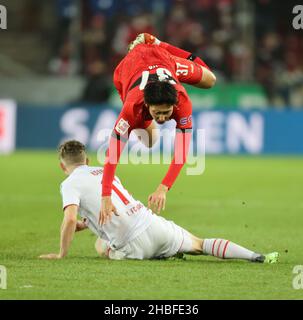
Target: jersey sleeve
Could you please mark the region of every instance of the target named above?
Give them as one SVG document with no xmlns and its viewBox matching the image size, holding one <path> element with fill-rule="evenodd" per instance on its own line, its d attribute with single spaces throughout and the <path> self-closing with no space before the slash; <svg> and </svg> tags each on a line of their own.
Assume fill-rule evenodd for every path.
<svg viewBox="0 0 303 320">
<path fill-rule="evenodd" d="M 175 111 L 174 112 L 173 117 L 176 122 L 176 127 L 177 129 L 186 130 L 191 130 L 192 128 L 192 104 L 187 94 L 184 89 L 184 93 L 183 91 L 179 91 L 178 98 L 178 104 Z"/>
<path fill-rule="evenodd" d="M 176 136 L 175 135 L 174 157 L 172 161 L 168 171 L 166 175 L 162 181 L 162 184 L 166 186 L 170 189 L 174 183 L 183 167 L 186 161 L 190 144 L 191 138 L 191 130 L 187 129 L 184 129 L 184 131 L 177 129 Z"/>
<path fill-rule="evenodd" d="M 119 95 L 121 100 L 123 101 L 122 86 L 122 84 L 120 80 L 120 76 L 119 73 L 120 71 L 117 67 L 115 71 L 114 70 L 113 81 L 114 85 Z"/>
<path fill-rule="evenodd" d="M 79 191 L 74 184 L 68 181 L 66 181 L 61 184 L 61 190 L 60 190 L 62 198 L 62 206 L 64 211 L 68 206 L 72 205 L 76 205 L 79 206 L 80 204 L 80 193 Z"/>
<path fill-rule="evenodd" d="M 131 105 L 126 103 L 120 113 L 115 124 L 114 129 L 114 133 L 117 135 L 121 137 L 127 137 L 130 133 L 135 127 L 135 121 Z"/>
<path fill-rule="evenodd" d="M 114 178 L 117 165 L 120 159 L 121 155 L 128 140 L 131 132 L 135 128 L 135 123 L 130 104 L 124 106 L 115 124 L 114 129 L 110 138 L 109 145 L 106 156 L 104 167 L 102 182 L 102 196 L 110 196 L 112 191 L 112 185 Z"/>
<path fill-rule="evenodd" d="M 166 175 L 162 181 L 162 184 L 167 186 L 170 189 L 173 185 L 183 167 L 186 162 L 191 140 L 192 132 L 192 106 L 189 98 L 185 92 L 179 92 L 179 100 L 176 112 L 175 113 L 174 118 L 177 124 L 176 127 L 176 132 L 174 148 L 174 156 L 168 171 Z"/>
</svg>

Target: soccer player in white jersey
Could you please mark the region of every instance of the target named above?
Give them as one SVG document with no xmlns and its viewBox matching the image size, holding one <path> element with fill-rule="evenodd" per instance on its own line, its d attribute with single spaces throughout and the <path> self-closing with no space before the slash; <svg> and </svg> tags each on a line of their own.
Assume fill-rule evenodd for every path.
<svg viewBox="0 0 303 320">
<path fill-rule="evenodd" d="M 61 229 L 60 253 L 56 254 L 50 254 L 39 256 L 44 259 L 60 259 L 66 256 L 70 247 L 75 231 L 80 231 L 88 228 L 97 236 L 96 247 L 98 254 L 114 259 L 141 259 L 164 258 L 172 257 L 179 253 L 209 255 L 225 259 L 241 259 L 254 262 L 269 263 L 274 263 L 278 261 L 279 253 L 262 254 L 256 253 L 227 240 L 221 239 L 200 239 L 174 223 L 154 214 L 139 201 L 135 200 L 122 185 L 119 179 L 115 177 L 112 188 L 113 192 L 112 199 L 116 211 L 104 221 L 101 227 L 98 222 L 101 205 L 101 184 L 103 172 L 102 168 L 88 166 L 88 160 L 84 145 L 77 141 L 68 141 L 60 146 L 59 153 L 61 167 L 68 177 L 61 185 L 61 191 L 63 202 L 64 217 Z M 82 217 L 81 221 L 76 219 L 78 214 Z"/>
</svg>

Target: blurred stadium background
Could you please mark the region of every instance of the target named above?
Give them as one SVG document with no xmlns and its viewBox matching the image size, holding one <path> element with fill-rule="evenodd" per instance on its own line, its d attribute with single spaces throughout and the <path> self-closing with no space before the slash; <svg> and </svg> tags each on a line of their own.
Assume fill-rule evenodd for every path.
<svg viewBox="0 0 303 320">
<path fill-rule="evenodd" d="M 6 152 L 19 148 L 54 148 L 62 139 L 73 137 L 80 139 L 94 149 L 98 143 L 93 135 L 98 122 L 98 128 L 107 127 L 111 128 L 121 104 L 112 84 L 112 72 L 126 52 L 127 44 L 140 32 L 151 32 L 161 39 L 200 55 L 211 67 L 218 77 L 218 85 L 211 91 L 188 88 L 194 106 L 196 128 L 204 127 L 210 132 L 206 147 L 208 153 L 303 153 L 303 147 L 299 138 L 302 134 L 303 108 L 303 30 L 295 31 L 292 24 L 294 17 L 292 11 L 297 1 L 249 0 L 194 0 L 190 1 L 172 0 L 137 1 L 133 0 L 65 0 L 42 1 L 36 0 L 4 0 L 0 2 L 8 9 L 8 30 L 1 30 L 0 43 L 0 80 L 1 120 L 2 124 L 0 150 Z M 214 113 L 214 108 L 224 111 Z M 95 121 L 101 113 L 100 121 Z"/>
<path fill-rule="evenodd" d="M 0 0 L 8 11 L 8 30 L 0 30 L 0 207 L 1 219 L 0 246 L 0 264 L 7 266 L 10 277 L 6 294 L 0 291 L 0 298 L 84 298 L 122 299 L 239 298 L 287 298 L 302 299 L 302 294 L 292 288 L 293 267 L 302 263 L 302 212 L 303 98 L 303 30 L 294 30 L 292 9 L 299 1 L 255 0 L 50 0 Z M 71 260 L 54 263 L 36 260 L 37 255 L 57 250 L 61 214 L 59 184 L 63 179 L 54 150 L 62 140 L 73 138 L 81 140 L 93 152 L 102 144 L 98 136 L 99 129 L 112 129 L 121 105 L 112 83 L 112 74 L 116 65 L 126 52 L 127 44 L 140 32 L 149 32 L 170 43 L 196 53 L 213 69 L 218 79 L 216 87 L 208 91 L 187 87 L 194 106 L 193 122 L 195 129 L 206 129 L 206 153 L 227 157 L 206 157 L 206 173 L 200 177 L 186 176 L 184 170 L 170 194 L 164 215 L 202 237 L 223 237 L 266 252 L 276 250 L 282 253 L 281 264 L 267 267 L 235 262 L 214 263 L 212 259 L 191 258 L 186 262 L 140 262 L 128 261 L 123 265 L 102 261 L 102 270 L 93 248 L 93 238 L 87 233 L 76 237 L 77 245 L 72 247 Z M 130 191 L 144 202 L 166 172 L 167 166 L 119 165 L 118 170 Z M 142 176 L 148 178 L 148 186 L 142 187 Z M 97 164 L 95 151 L 92 164 Z"/>
<path fill-rule="evenodd" d="M 303 114 L 303 30 L 295 31 L 292 25 L 294 16 L 292 11 L 297 1 L 251 0 L 194 0 L 190 1 L 172 0 L 137 1 L 133 0 L 56 0 L 49 1 L 29 0 L 2 0 L 8 11 L 8 30 L 0 30 L 0 73 L 1 129 L 0 152 L 8 152 L 18 148 L 54 148 L 62 139 L 73 137 L 80 139 L 94 149 L 98 143 L 94 134 L 98 122 L 98 128 L 107 127 L 111 128 L 121 104 L 112 84 L 112 72 L 126 52 L 127 44 L 140 32 L 151 32 L 161 39 L 200 55 L 211 67 L 218 77 L 218 85 L 211 91 L 188 88 L 194 106 L 196 128 L 203 126 L 210 132 L 206 147 L 209 153 L 303 153 L 303 147 L 301 142 Z M 102 115 L 97 122 L 98 115 Z"/>
</svg>

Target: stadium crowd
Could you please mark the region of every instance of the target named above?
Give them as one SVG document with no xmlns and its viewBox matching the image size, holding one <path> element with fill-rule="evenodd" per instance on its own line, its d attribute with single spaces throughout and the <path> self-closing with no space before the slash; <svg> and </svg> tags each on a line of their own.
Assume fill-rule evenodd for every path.
<svg viewBox="0 0 303 320">
<path fill-rule="evenodd" d="M 128 43 L 135 38 L 138 33 L 147 32 L 157 35 L 161 39 L 201 56 L 214 70 L 220 82 L 239 81 L 256 81 L 264 87 L 269 100 L 274 105 L 278 98 L 284 105 L 292 104 L 291 95 L 293 91 L 302 87 L 303 81 L 303 47 L 302 34 L 290 32 L 291 21 L 286 21 L 284 14 L 285 8 L 275 0 L 242 1 L 248 5 L 245 11 L 236 0 L 143 0 L 139 1 L 133 0 L 57 0 L 58 26 L 54 57 L 49 64 L 51 72 L 62 75 L 82 73 L 90 79 L 83 99 L 107 99 L 109 89 L 108 85 L 113 69 L 126 53 Z M 82 30 L 80 37 L 73 37 L 73 31 L 78 28 Z M 254 21 L 249 18 L 246 11 L 255 10 Z M 80 55 L 75 54 L 77 45 L 80 50 Z M 100 84 L 103 84 L 104 92 L 100 93 Z M 76 8 L 81 3 L 81 12 Z"/>
</svg>

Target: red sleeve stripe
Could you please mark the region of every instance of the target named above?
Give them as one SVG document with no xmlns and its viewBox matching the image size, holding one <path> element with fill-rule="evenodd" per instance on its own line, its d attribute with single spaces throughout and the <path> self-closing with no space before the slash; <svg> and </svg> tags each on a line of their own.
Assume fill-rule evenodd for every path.
<svg viewBox="0 0 303 320">
<path fill-rule="evenodd" d="M 129 201 L 119 189 L 113 184 L 112 187 L 112 189 L 124 204 L 127 205 L 130 203 Z"/>
<path fill-rule="evenodd" d="M 222 255 L 223 259 L 225 259 L 225 255 L 227 247 L 230 241 L 227 241 L 224 248 L 223 253 L 223 257 Z"/>
</svg>

